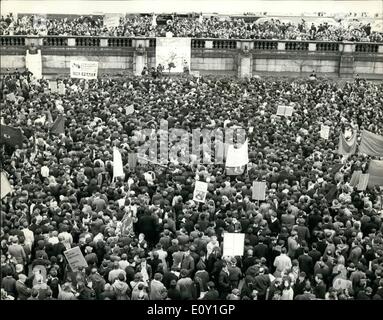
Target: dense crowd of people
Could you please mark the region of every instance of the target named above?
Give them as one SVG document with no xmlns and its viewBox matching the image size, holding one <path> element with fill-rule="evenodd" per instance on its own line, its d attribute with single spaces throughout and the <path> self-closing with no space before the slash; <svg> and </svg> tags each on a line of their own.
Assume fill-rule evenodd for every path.
<svg viewBox="0 0 383 320">
<path fill-rule="evenodd" d="M 236 300 L 313 300 L 383 299 L 383 231 L 382 189 L 377 186 L 360 191 L 350 185 L 351 173 L 356 170 L 366 171 L 371 157 L 359 153 L 346 157 L 336 154 L 339 133 L 349 125 L 383 135 L 383 84 L 360 80 L 341 84 L 323 79 L 243 79 L 204 76 L 198 78 L 188 75 L 176 77 L 159 76 L 155 72 L 146 76 L 102 77 L 96 80 L 58 79 L 66 88 L 65 95 L 49 92 L 47 79 L 37 80 L 27 71 L 3 76 L 2 83 L 1 124 L 22 128 L 24 136 L 22 146 L 1 145 L 2 169 L 14 190 L 1 200 L 1 299 L 38 300 L 62 299 L 159 300 L 219 299 Z M 246 173 L 236 176 L 226 176 L 224 164 L 172 163 L 165 165 L 136 162 L 132 156 L 143 142 L 141 131 L 146 128 L 158 129 L 161 121 L 166 121 L 169 128 L 182 128 L 190 132 L 196 128 L 220 128 L 238 126 L 248 131 L 250 161 Z M 228 257 L 223 255 L 223 237 L 225 232 L 245 232 L 245 248 L 242 256 Z M 69 267 L 64 251 L 79 246 L 88 266 L 75 271 Z M 192 200 L 195 180 L 208 182 L 207 202 L 198 204 Z M 265 180 L 267 185 L 266 201 L 253 201 L 251 188 L 253 180 Z M 121 151 L 125 176 L 113 180 L 113 146 Z M 55 135 L 50 130 L 52 121 L 60 114 L 65 116 L 65 134 Z M 278 104 L 294 105 L 294 114 L 289 118 L 275 116 Z M 331 131 L 328 141 L 319 137 L 320 124 L 330 125 Z M 125 107 L 132 105 L 135 113 L 127 114 Z M 3 102 L 13 92 L 15 100 Z"/>
<path fill-rule="evenodd" d="M 69 18 L 56 19 L 36 16 L 26 16 L 16 19 L 11 15 L 1 16 L 0 25 L 0 34 L 9 35 L 58 35 L 67 36 L 71 35 L 82 36 L 104 36 L 133 37 L 137 36 L 154 37 L 162 37 L 170 34 L 176 37 L 234 38 L 247 39 L 272 39 L 295 40 L 354 41 L 379 42 L 383 41 L 383 32 L 371 31 L 371 23 L 361 22 L 357 24 L 345 25 L 341 22 L 332 24 L 325 21 L 319 24 L 309 23 L 303 19 L 297 23 L 272 18 L 262 22 L 247 22 L 243 19 L 233 18 L 229 20 L 223 19 L 218 16 L 194 18 L 187 18 L 174 16 L 164 24 L 157 24 L 155 16 L 125 16 L 120 18 L 119 26 L 109 26 L 104 24 L 102 17 L 96 18 L 89 16 L 69 19 Z"/>
</svg>

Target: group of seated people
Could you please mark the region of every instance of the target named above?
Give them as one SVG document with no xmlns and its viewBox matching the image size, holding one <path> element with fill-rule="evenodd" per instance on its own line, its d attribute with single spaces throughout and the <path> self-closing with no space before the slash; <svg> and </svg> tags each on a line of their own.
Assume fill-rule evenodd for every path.
<svg viewBox="0 0 383 320">
<path fill-rule="evenodd" d="M 150 37 L 163 37 L 170 34 L 176 37 L 211 38 L 262 39 L 344 41 L 382 42 L 383 38 L 383 32 L 371 31 L 371 23 L 362 22 L 356 25 L 344 25 L 341 21 L 333 25 L 326 22 L 316 24 L 307 22 L 303 19 L 298 23 L 283 21 L 277 18 L 272 18 L 263 22 L 247 22 L 239 18 L 223 19 L 218 16 L 194 18 L 187 18 L 175 16 L 168 20 L 166 24 L 157 24 L 155 16 L 136 16 L 128 15 L 120 18 L 119 26 L 109 26 L 104 24 L 102 17 L 82 16 L 78 18 L 47 18 L 36 16 L 25 16 L 15 19 L 12 14 L 0 17 L 0 35 L 21 35 L 98 36 L 133 37 L 141 36 Z"/>
<path fill-rule="evenodd" d="M 359 191 L 350 185 L 351 174 L 356 170 L 366 171 L 371 157 L 357 153 L 344 157 L 336 152 L 340 131 L 349 125 L 383 135 L 383 83 L 360 80 L 339 83 L 323 79 L 245 78 L 182 75 L 175 77 L 148 73 L 143 76 L 103 76 L 89 81 L 67 78 L 52 80 L 65 85 L 65 94 L 51 92 L 47 79 L 36 80 L 31 72 L 18 72 L 1 77 L 1 124 L 23 129 L 23 145 L 1 145 L 0 156 L 3 171 L 13 190 L 1 200 L 1 299 L 35 300 L 74 299 L 129 300 L 216 300 L 313 300 L 383 299 L 383 231 L 382 188 L 378 186 Z M 161 122 L 166 122 L 169 128 L 181 128 L 191 133 L 193 129 L 245 127 L 249 144 L 249 163 L 245 172 L 239 175 L 227 175 L 224 164 L 140 161 L 135 156 L 145 139 L 142 135 L 144 129 L 158 130 Z M 245 234 L 243 255 L 224 256 L 223 241 L 225 232 Z M 78 246 L 88 264 L 73 271 L 64 252 Z M 193 201 L 194 185 L 197 180 L 209 183 L 205 203 Z M 122 156 L 124 176 L 113 178 L 113 147 L 118 148 Z M 266 180 L 266 200 L 252 200 L 252 182 Z M 52 134 L 52 123 L 60 114 L 65 117 L 65 134 Z M 294 105 L 292 117 L 276 116 L 277 105 Z M 321 124 L 331 126 L 328 140 L 319 137 Z M 135 112 L 125 112 L 132 105 Z M 6 101 L 11 93 L 14 99 Z"/>
</svg>

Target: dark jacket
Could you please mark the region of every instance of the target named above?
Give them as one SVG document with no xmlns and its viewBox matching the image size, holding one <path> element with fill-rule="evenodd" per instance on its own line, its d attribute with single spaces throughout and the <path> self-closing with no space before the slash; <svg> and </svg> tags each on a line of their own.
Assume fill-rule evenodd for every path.
<svg viewBox="0 0 383 320">
<path fill-rule="evenodd" d="M 217 290 L 213 289 L 211 290 L 210 290 L 206 293 L 202 299 L 203 300 L 219 300 L 219 294 Z"/>
</svg>

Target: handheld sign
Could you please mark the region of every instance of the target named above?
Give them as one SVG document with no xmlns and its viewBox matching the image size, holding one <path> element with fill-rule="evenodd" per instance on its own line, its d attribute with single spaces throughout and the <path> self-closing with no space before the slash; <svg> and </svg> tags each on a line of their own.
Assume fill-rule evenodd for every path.
<svg viewBox="0 0 383 320">
<path fill-rule="evenodd" d="M 286 116 L 284 117 L 292 116 L 294 109 L 294 107 L 290 106 L 278 106 L 276 115 L 279 116 Z"/>
<path fill-rule="evenodd" d="M 253 181 L 252 195 L 252 199 L 255 200 L 263 201 L 265 200 L 266 186 L 266 182 L 264 181 Z"/>
<path fill-rule="evenodd" d="M 245 234 L 243 233 L 224 233 L 223 236 L 223 256 L 243 256 L 244 250 L 244 246 Z"/>
<path fill-rule="evenodd" d="M 294 107 L 290 106 L 286 106 L 285 111 L 285 116 L 292 116 L 294 109 Z"/>
<path fill-rule="evenodd" d="M 70 64 L 70 78 L 91 79 L 97 79 L 98 71 L 98 62 L 96 61 L 71 61 Z"/>
<path fill-rule="evenodd" d="M 285 114 L 285 108 L 287 107 L 283 106 L 278 106 L 277 110 L 277 114 L 275 115 L 280 116 L 284 116 Z"/>
<path fill-rule="evenodd" d="M 58 92 L 58 88 L 57 83 L 56 81 L 49 81 L 49 87 L 51 91 L 51 93 L 55 93 Z"/>
<path fill-rule="evenodd" d="M 323 125 L 321 126 L 320 137 L 326 140 L 330 139 L 329 138 L 330 127 L 326 125 Z"/>
<path fill-rule="evenodd" d="M 362 173 L 362 171 L 361 170 L 357 170 L 353 172 L 350 182 L 350 185 L 354 187 L 354 186 L 358 185 L 360 176 Z"/>
<path fill-rule="evenodd" d="M 65 85 L 63 83 L 59 83 L 61 84 L 58 84 L 58 93 L 61 95 L 65 95 L 66 91 Z"/>
<path fill-rule="evenodd" d="M 88 267 L 88 265 L 79 247 L 78 246 L 65 251 L 64 250 L 64 254 L 67 260 L 70 267 L 71 267 L 72 271 L 76 271 L 81 267 Z"/>
<path fill-rule="evenodd" d="M 196 181 L 193 196 L 193 200 L 199 202 L 205 203 L 207 192 L 208 185 L 206 182 Z"/>
</svg>

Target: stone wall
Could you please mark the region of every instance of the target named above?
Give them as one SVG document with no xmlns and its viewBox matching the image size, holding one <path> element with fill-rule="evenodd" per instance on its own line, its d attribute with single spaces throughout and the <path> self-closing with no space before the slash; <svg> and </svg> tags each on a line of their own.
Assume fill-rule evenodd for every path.
<svg viewBox="0 0 383 320">
<path fill-rule="evenodd" d="M 259 74 L 304 76 L 314 71 L 319 75 L 327 77 L 351 78 L 357 73 L 368 79 L 383 79 L 383 43 L 320 42 L 298 41 L 252 40 L 197 39 L 193 39 L 191 45 L 191 71 L 197 71 L 201 74 L 224 75 L 246 77 Z M 142 66 L 146 64 L 149 68 L 156 67 L 155 48 L 157 39 L 151 38 L 116 38 L 80 37 L 75 38 L 57 37 L 30 38 L 22 36 L 0 36 L 1 64 L 1 71 L 18 68 L 22 70 L 25 66 L 25 53 L 31 41 L 35 41 L 41 49 L 43 74 L 49 76 L 69 74 L 69 65 L 71 60 L 86 60 L 99 62 L 99 74 L 114 74 L 129 73 L 140 74 Z"/>
<path fill-rule="evenodd" d="M 8 69 L 12 70 L 17 68 L 18 69 L 24 69 L 25 67 L 25 55 L 5 55 L 1 54 L 0 59 L 1 72 L 5 72 L 6 69 Z"/>
</svg>

